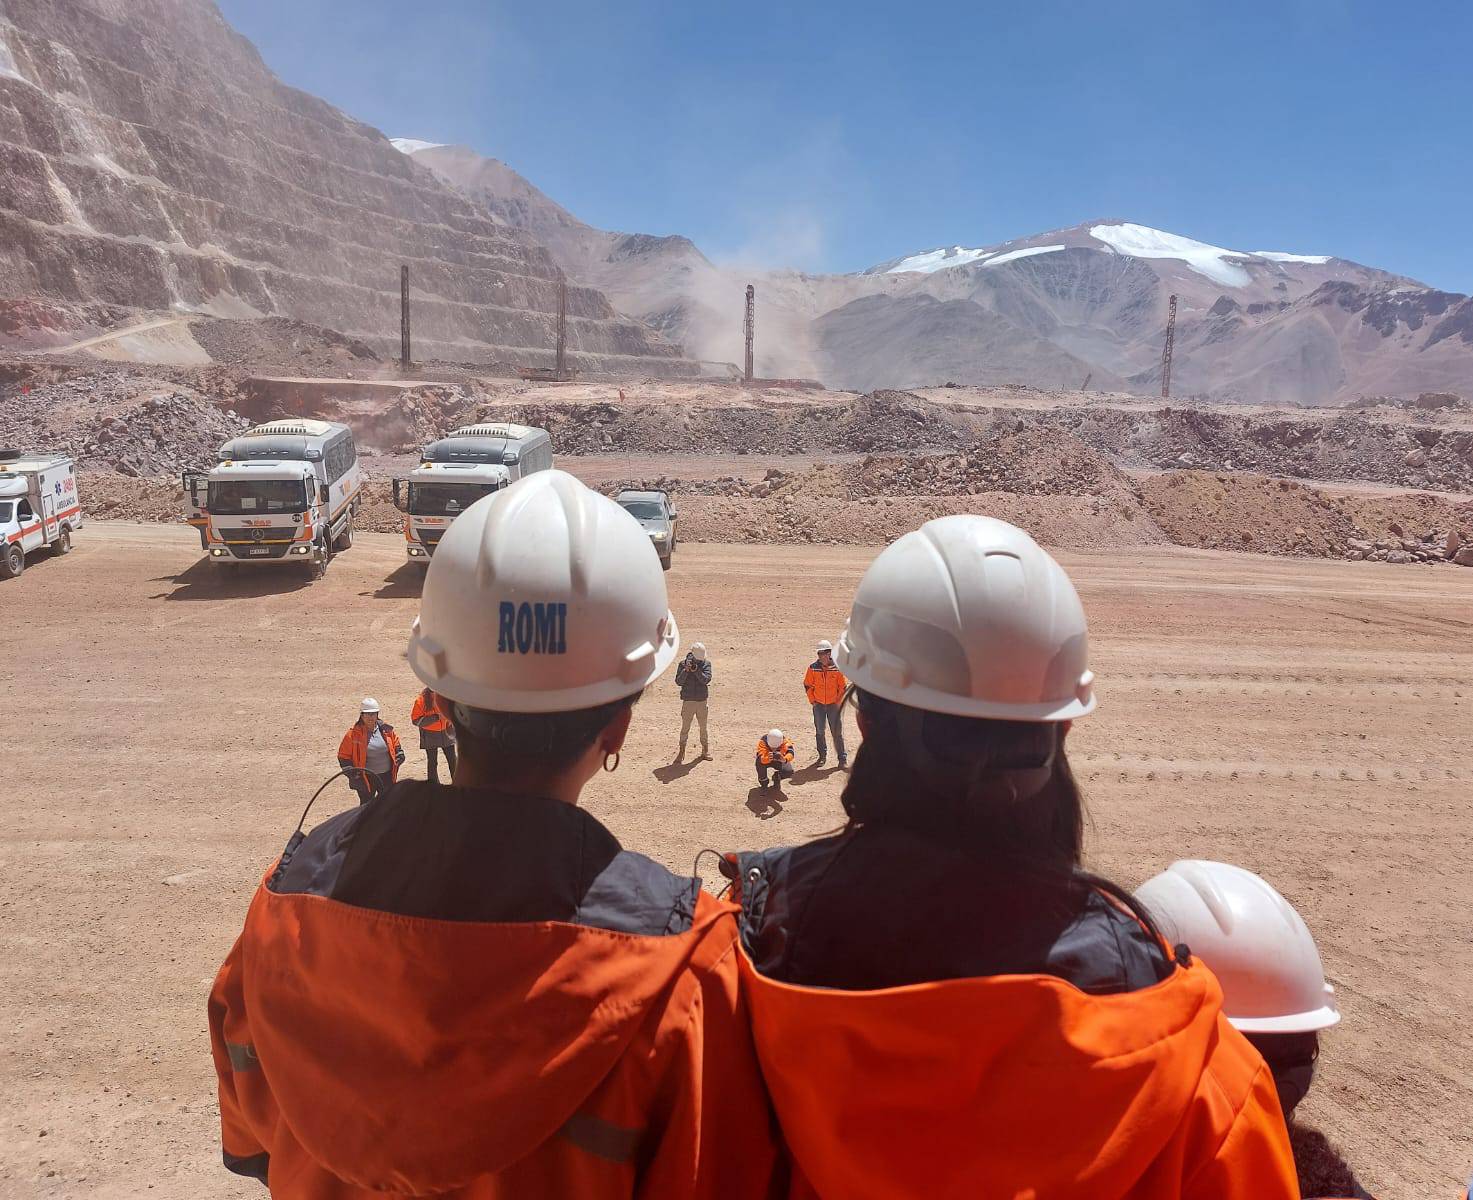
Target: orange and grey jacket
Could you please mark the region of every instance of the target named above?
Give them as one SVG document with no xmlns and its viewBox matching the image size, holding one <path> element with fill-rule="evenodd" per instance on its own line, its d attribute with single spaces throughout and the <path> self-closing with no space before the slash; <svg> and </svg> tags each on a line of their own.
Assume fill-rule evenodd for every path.
<svg viewBox="0 0 1473 1200">
<path fill-rule="evenodd" d="M 441 748 L 454 745 L 454 734 L 447 708 L 448 703 L 431 689 L 425 688 L 416 698 L 411 710 L 411 721 L 420 731 L 420 748 Z"/>
<path fill-rule="evenodd" d="M 1010 899 L 1012 886 L 993 888 L 978 863 L 914 835 L 862 829 L 802 846 L 733 858 L 742 907 L 743 977 L 759 1058 L 792 1162 L 791 1198 L 835 1200 L 1024 1196 L 1037 1200 L 1299 1200 L 1295 1169 L 1272 1078 L 1258 1053 L 1224 1020 L 1219 983 L 1199 960 L 1176 961 L 1129 916 L 1096 892 L 1075 912 Z M 1008 970 L 972 974 L 987 959 Z"/>
<path fill-rule="evenodd" d="M 226 1166 L 269 1183 L 273 1196 L 344 1200 L 390 1193 L 500 1200 L 516 1197 L 762 1197 L 770 1190 L 775 1159 L 772 1125 L 739 992 L 734 908 L 619 844 L 592 816 L 568 804 L 416 782 L 399 784 L 388 803 L 361 806 L 328 820 L 291 846 L 259 887 L 210 997 L 209 1016 Z"/>
<path fill-rule="evenodd" d="M 789 763 L 794 761 L 795 753 L 793 744 L 790 739 L 785 738 L 780 748 L 775 751 L 768 745 L 765 736 L 758 741 L 756 753 L 757 761 L 764 764 L 772 764 L 775 759 Z"/>
<path fill-rule="evenodd" d="M 360 721 L 355 723 L 347 732 L 341 742 L 338 753 L 340 767 L 365 769 L 369 734 L 366 728 Z M 405 758 L 400 742 L 392 726 L 381 720 L 377 727 L 383 731 L 384 740 L 390 755 L 390 777 L 382 783 L 386 786 L 397 780 L 397 773 Z"/>
<path fill-rule="evenodd" d="M 819 705 L 834 705 L 841 701 L 847 686 L 847 680 L 841 671 L 836 667 L 825 669 L 819 661 L 815 661 L 807 669 L 804 679 L 804 687 L 810 704 Z"/>
</svg>

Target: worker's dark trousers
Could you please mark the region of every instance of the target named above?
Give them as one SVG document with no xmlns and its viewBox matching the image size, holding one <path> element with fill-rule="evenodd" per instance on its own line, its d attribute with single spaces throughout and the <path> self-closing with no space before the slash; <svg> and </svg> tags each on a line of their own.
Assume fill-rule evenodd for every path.
<svg viewBox="0 0 1473 1200">
<path fill-rule="evenodd" d="M 794 767 L 792 763 L 776 760 L 771 763 L 764 763 L 758 756 L 755 760 L 757 773 L 760 785 L 767 786 L 769 770 L 776 777 L 774 781 L 779 783 L 783 780 L 791 778 L 794 773 Z"/>
<path fill-rule="evenodd" d="M 825 725 L 831 731 L 837 756 L 841 764 L 847 763 L 847 753 L 843 735 L 841 702 L 828 705 L 812 704 L 817 752 L 820 759 L 827 758 L 827 742 L 825 734 Z"/>
<path fill-rule="evenodd" d="M 426 748 L 428 766 L 428 780 L 434 783 L 439 784 L 438 755 L 441 748 L 430 746 Z M 443 749 L 445 755 L 448 773 L 452 782 L 456 766 L 456 750 L 454 745 L 446 745 Z"/>
<path fill-rule="evenodd" d="M 381 786 L 373 775 L 355 775 L 351 779 L 351 784 L 359 799 L 360 804 L 367 803 L 387 789 L 387 783 Z"/>
</svg>

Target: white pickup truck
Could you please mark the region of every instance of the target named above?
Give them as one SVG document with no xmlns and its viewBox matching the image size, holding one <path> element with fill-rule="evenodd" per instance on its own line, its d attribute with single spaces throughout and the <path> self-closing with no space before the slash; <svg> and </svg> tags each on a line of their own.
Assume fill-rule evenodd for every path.
<svg viewBox="0 0 1473 1200">
<path fill-rule="evenodd" d="M 82 527 L 82 515 L 74 462 L 65 455 L 30 454 L 15 450 L 0 450 L 0 579 L 17 577 L 25 570 L 27 554 L 45 547 L 58 557 L 70 552 L 72 532 Z"/>
</svg>

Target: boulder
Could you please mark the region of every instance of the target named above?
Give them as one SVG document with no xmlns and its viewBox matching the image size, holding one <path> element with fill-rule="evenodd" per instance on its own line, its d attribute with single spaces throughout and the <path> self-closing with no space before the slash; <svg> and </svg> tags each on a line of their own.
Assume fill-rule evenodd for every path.
<svg viewBox="0 0 1473 1200">
<path fill-rule="evenodd" d="M 1473 567 L 1473 543 L 1461 547 L 1453 556 L 1452 560 L 1456 565 Z"/>
<path fill-rule="evenodd" d="M 1455 557 L 1459 550 L 1461 545 L 1461 538 L 1458 530 L 1454 529 L 1449 531 L 1446 540 L 1444 550 L 1444 557 L 1451 559 Z"/>
<path fill-rule="evenodd" d="M 1414 561 L 1414 557 L 1408 550 L 1390 550 L 1386 554 L 1385 561 L 1389 563 L 1402 564 L 1408 563 Z"/>
</svg>

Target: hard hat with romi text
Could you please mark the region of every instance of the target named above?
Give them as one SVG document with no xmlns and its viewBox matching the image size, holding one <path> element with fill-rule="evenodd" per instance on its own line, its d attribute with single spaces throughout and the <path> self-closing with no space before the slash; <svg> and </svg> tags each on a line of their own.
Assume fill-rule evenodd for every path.
<svg viewBox="0 0 1473 1200">
<path fill-rule="evenodd" d="M 1341 1019 L 1313 937 L 1295 909 L 1265 880 L 1240 866 L 1202 860 L 1180 860 L 1141 886 L 1134 894 L 1158 921 L 1167 939 L 1184 944 L 1215 973 L 1224 994 L 1224 1016 L 1244 1033 L 1306 1033 L 1333 1026 Z"/>
<path fill-rule="evenodd" d="M 768 746 L 773 750 L 780 749 L 785 739 L 785 735 L 781 729 L 774 728 L 765 735 L 765 740 Z"/>
<path fill-rule="evenodd" d="M 371 713 L 376 714 L 380 712 L 380 706 L 377 700 L 372 697 L 365 697 L 362 701 L 360 708 L 360 713 Z"/>
<path fill-rule="evenodd" d="M 431 559 L 407 655 L 415 674 L 440 695 L 473 708 L 525 713 L 570 711 L 609 703 L 638 692 L 661 674 L 678 653 L 678 634 L 657 552 L 637 520 L 623 508 L 560 470 L 543 470 L 476 502 L 451 523 Z"/>
<path fill-rule="evenodd" d="M 998 519 L 974 515 L 953 515 L 933 520 L 889 545 L 872 563 L 861 580 L 835 658 L 853 684 L 868 693 L 921 710 L 968 717 L 1057 723 L 1086 715 L 1095 707 L 1092 672 L 1087 667 L 1087 624 L 1077 592 L 1062 567 L 1023 530 Z"/>
</svg>

